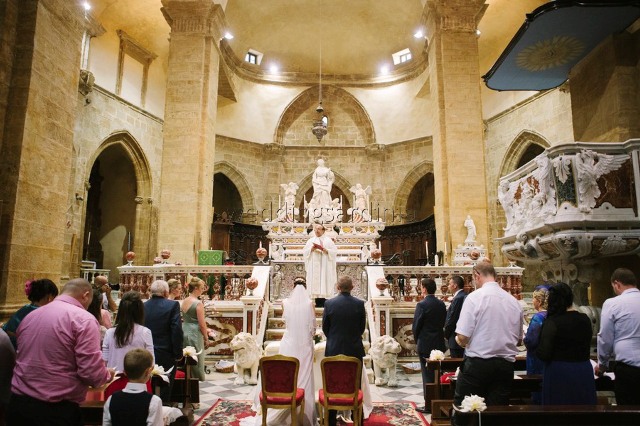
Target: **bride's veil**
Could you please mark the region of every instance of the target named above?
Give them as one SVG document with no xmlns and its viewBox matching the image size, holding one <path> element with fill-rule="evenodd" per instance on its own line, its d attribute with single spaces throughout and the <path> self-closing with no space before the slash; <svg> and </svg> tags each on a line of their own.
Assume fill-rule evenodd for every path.
<svg viewBox="0 0 640 426">
<path fill-rule="evenodd" d="M 311 300 L 307 291 L 303 285 L 295 285 L 293 290 L 289 297 L 283 301 L 284 311 L 284 316 L 286 324 L 286 330 L 291 342 L 295 342 L 301 344 L 309 344 L 309 341 L 313 336 L 315 332 L 315 315 L 311 304 Z"/>
</svg>

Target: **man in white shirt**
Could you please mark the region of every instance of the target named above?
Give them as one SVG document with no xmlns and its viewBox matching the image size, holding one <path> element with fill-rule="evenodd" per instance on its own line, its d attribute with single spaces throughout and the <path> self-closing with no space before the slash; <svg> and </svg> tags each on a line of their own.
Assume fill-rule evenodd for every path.
<svg viewBox="0 0 640 426">
<path fill-rule="evenodd" d="M 496 281 L 496 271 L 489 261 L 480 261 L 473 269 L 473 276 L 477 289 L 469 294 L 464 301 L 456 329 L 456 341 L 465 351 L 465 355 L 458 378 L 454 395 L 454 404 L 459 407 L 464 397 L 473 394 L 484 397 L 486 405 L 507 405 L 513 378 L 515 357 L 518 352 L 517 345 L 522 338 L 523 313 L 519 303 L 510 293 L 502 289 Z"/>
<path fill-rule="evenodd" d="M 325 233 L 325 227 L 321 224 L 314 224 L 314 235 L 307 242 L 303 250 L 303 254 L 305 263 L 307 288 L 308 288 L 313 298 L 320 299 L 322 302 L 316 304 L 319 306 L 323 305 L 323 299 L 333 296 L 337 281 L 336 262 L 337 252 L 337 248 L 333 241 Z"/>
<path fill-rule="evenodd" d="M 640 380 L 640 291 L 637 287 L 637 279 L 631 270 L 624 268 L 617 268 L 611 276 L 611 283 L 614 291 L 617 296 L 606 300 L 602 306 L 600 330 L 597 339 L 598 364 L 597 373 L 600 374 L 609 368 L 609 362 L 615 354 L 615 388 L 616 404 L 621 405 L 640 405 L 640 395 L 637 385 Z"/>
</svg>

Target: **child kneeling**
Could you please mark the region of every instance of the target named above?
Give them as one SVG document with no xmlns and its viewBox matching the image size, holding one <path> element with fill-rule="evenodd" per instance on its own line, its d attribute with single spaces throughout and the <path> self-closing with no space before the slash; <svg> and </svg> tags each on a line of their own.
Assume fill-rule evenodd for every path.
<svg viewBox="0 0 640 426">
<path fill-rule="evenodd" d="M 132 349 L 124 357 L 124 369 L 129 381 L 123 390 L 115 392 L 109 397 L 104 406 L 103 417 L 103 425 L 109 426 L 132 425 L 164 426 L 163 418 L 162 401 L 158 396 L 148 393 L 146 383 L 150 378 L 154 367 L 152 354 L 145 349 Z"/>
</svg>

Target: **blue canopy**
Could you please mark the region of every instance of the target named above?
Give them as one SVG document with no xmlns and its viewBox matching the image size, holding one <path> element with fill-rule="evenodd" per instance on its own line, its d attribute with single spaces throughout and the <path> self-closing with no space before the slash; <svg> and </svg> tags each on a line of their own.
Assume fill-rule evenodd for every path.
<svg viewBox="0 0 640 426">
<path fill-rule="evenodd" d="M 526 16 L 526 20 L 493 66 L 483 77 L 488 87 L 495 90 L 521 90 L 534 91 L 550 89 L 559 86 L 567 80 L 569 71 L 595 47 L 609 35 L 623 31 L 640 17 L 640 0 L 628 1 L 587 1 L 556 0 L 541 6 Z"/>
</svg>

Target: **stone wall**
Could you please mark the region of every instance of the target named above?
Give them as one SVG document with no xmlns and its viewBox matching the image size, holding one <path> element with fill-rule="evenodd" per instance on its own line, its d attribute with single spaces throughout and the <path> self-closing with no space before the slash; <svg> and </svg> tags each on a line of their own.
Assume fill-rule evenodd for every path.
<svg viewBox="0 0 640 426">
<path fill-rule="evenodd" d="M 243 200 L 243 208 L 269 209 L 272 202 L 275 210 L 281 183 L 294 182 L 299 185 L 296 200 L 296 206 L 300 203 L 304 194 L 311 186 L 311 176 L 316 166 L 316 159 L 323 157 L 336 176 L 335 186 L 338 186 L 347 197 L 351 197 L 350 188 L 357 183 L 372 186 L 373 193 L 370 198 L 374 208 L 380 207 L 381 216 L 385 208 L 391 209 L 395 207 L 404 210 L 410 191 L 421 176 L 432 171 L 432 167 L 424 164 L 431 164 L 430 138 L 389 145 L 385 147 L 375 146 L 371 148 L 345 147 L 284 147 L 274 144 L 264 145 L 218 135 L 216 139 L 216 152 L 214 173 L 221 172 L 231 179 L 238 189 Z M 420 175 L 416 177 L 416 170 L 420 170 Z"/>
<path fill-rule="evenodd" d="M 133 231 L 133 248 L 137 254 L 137 262 L 149 265 L 156 254 L 156 221 L 158 202 L 160 195 L 160 180 L 162 153 L 162 120 L 140 109 L 99 87 L 95 88 L 86 98 L 78 95 L 78 113 L 75 126 L 74 145 L 77 156 L 70 191 L 79 193 L 87 200 L 86 184 L 95 161 L 106 148 L 116 145 L 122 149 L 132 164 L 135 174 L 135 181 L 129 183 L 135 187 L 137 208 L 136 221 Z M 65 251 L 73 261 L 62 269 L 69 276 L 73 275 L 77 269 L 84 231 L 84 220 L 85 206 L 81 204 L 74 208 L 75 216 L 71 226 L 67 230 L 65 240 Z M 117 247 L 104 247 L 104 249 L 122 251 L 123 247 L 119 243 Z M 70 253 L 75 234 L 75 240 L 80 240 L 75 246 L 75 253 Z M 108 264 L 104 268 L 111 269 L 118 265 Z"/>
</svg>

